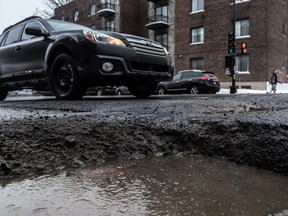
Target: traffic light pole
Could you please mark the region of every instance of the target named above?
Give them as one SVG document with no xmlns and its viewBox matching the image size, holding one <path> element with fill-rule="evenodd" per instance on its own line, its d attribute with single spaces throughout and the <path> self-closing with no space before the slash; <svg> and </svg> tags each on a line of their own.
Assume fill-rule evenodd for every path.
<svg viewBox="0 0 288 216">
<path fill-rule="evenodd" d="M 233 63 L 231 73 L 232 81 L 232 86 L 230 86 L 230 94 L 235 94 L 237 91 L 236 84 L 235 67 L 235 50 L 237 49 L 234 49 L 233 58 L 232 57 L 234 64 Z M 234 37 L 236 36 L 235 32 L 236 28 L 236 7 L 235 0 L 233 0 L 233 21 L 232 21 L 233 23 L 232 28 L 234 36 Z M 235 46 L 236 48 L 236 45 Z"/>
</svg>

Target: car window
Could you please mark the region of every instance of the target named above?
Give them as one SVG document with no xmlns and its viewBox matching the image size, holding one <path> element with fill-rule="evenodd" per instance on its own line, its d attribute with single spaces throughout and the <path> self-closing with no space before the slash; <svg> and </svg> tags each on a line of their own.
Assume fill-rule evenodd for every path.
<svg viewBox="0 0 288 216">
<path fill-rule="evenodd" d="M 2 45 L 2 41 L 4 40 L 5 34 L 1 34 L 3 35 L 0 35 L 0 48 Z"/>
<path fill-rule="evenodd" d="M 204 75 L 200 72 L 193 72 L 193 77 L 198 77 L 198 78 L 203 76 Z"/>
<path fill-rule="evenodd" d="M 33 21 L 29 22 L 25 25 L 23 33 L 21 39 L 21 41 L 25 40 L 29 40 L 33 38 L 38 37 L 34 35 L 29 35 L 25 33 L 25 30 L 29 27 L 39 27 L 43 30 L 41 31 L 44 31 L 43 27 L 36 21 Z"/>
<path fill-rule="evenodd" d="M 178 74 L 174 76 L 173 79 L 174 80 L 179 80 L 180 79 L 182 74 Z"/>
<path fill-rule="evenodd" d="M 47 22 L 51 27 L 54 31 L 58 32 L 59 31 L 78 30 L 91 30 L 90 28 L 80 25 L 72 23 L 60 21 L 58 20 L 54 20 L 50 19 L 52 20 L 47 20 Z"/>
<path fill-rule="evenodd" d="M 189 79 L 193 77 L 193 74 L 189 72 L 185 73 L 183 73 L 182 79 Z"/>
<path fill-rule="evenodd" d="M 14 43 L 19 41 L 19 39 L 23 25 L 22 25 L 15 27 L 16 28 L 10 30 L 4 44 L 7 45 Z"/>
<path fill-rule="evenodd" d="M 217 77 L 212 73 L 207 72 L 202 74 L 205 76 L 208 77 L 214 77 L 212 78 Z"/>
</svg>

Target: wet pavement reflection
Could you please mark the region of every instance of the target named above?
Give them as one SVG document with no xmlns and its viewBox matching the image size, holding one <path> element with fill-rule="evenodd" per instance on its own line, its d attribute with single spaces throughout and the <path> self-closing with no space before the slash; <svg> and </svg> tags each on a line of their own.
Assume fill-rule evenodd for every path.
<svg viewBox="0 0 288 216">
<path fill-rule="evenodd" d="M 251 215 L 255 216 L 274 215 L 286 215 L 288 207 L 288 177 L 278 175 L 270 172 L 213 159 L 191 156 L 181 156 L 162 157 L 132 161 L 123 161 L 103 166 L 79 170 L 67 171 L 56 175 L 42 176 L 30 179 L 9 181 L 0 180 L 0 215 L 10 216 L 53 215 L 85 216 L 92 215 L 110 216 L 119 215 L 200 215 L 214 216 L 223 215 Z"/>
</svg>

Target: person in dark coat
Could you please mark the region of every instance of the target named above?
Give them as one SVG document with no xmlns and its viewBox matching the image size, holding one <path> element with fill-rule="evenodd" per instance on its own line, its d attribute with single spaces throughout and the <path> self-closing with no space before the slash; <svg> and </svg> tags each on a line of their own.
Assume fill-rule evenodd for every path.
<svg viewBox="0 0 288 216">
<path fill-rule="evenodd" d="M 276 93 L 277 83 L 282 83 L 278 81 L 277 71 L 278 70 L 274 69 L 271 74 L 269 81 L 269 83 L 271 86 L 269 94 L 270 93 Z"/>
</svg>

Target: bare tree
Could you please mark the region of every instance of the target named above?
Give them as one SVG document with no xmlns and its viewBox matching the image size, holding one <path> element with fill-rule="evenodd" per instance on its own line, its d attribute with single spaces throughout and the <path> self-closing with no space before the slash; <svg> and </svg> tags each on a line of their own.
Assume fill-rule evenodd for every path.
<svg viewBox="0 0 288 216">
<path fill-rule="evenodd" d="M 67 4 L 75 0 L 42 0 L 43 4 L 45 5 L 47 9 L 41 10 L 37 8 L 36 10 L 36 14 L 40 15 L 40 16 L 48 18 L 49 17 L 53 17 L 54 15 L 54 10 L 57 8 Z"/>
</svg>

